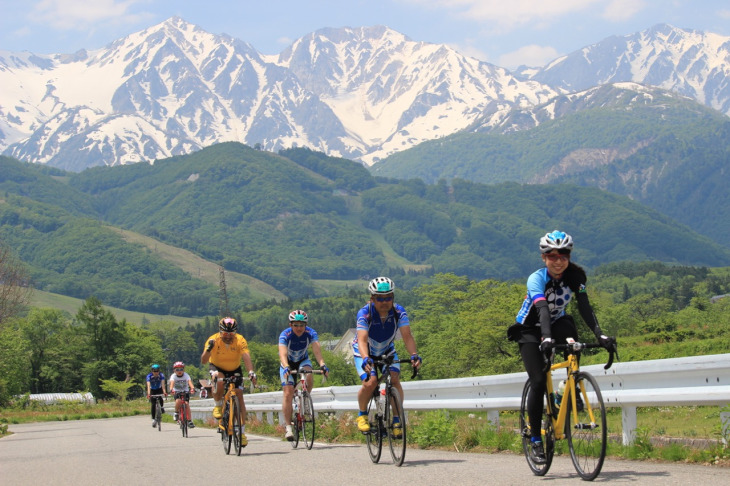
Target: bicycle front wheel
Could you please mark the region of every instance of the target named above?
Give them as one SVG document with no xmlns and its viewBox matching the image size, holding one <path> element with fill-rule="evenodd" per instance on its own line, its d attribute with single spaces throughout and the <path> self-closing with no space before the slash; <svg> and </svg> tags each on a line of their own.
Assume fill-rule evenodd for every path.
<svg viewBox="0 0 730 486">
<path fill-rule="evenodd" d="M 569 412 L 566 422 L 566 434 L 572 460 L 577 473 L 585 480 L 594 480 L 600 472 L 606 455 L 607 432 L 605 407 L 601 392 L 594 377 L 586 372 L 579 372 L 575 377 L 576 408 L 574 412 L 571 399 Z"/>
<path fill-rule="evenodd" d="M 527 403 L 532 389 L 529 380 L 525 383 L 522 394 L 519 420 L 520 432 L 522 439 L 523 451 L 528 464 L 533 473 L 538 476 L 544 476 L 548 471 L 553 460 L 555 443 L 552 419 L 549 415 L 546 405 L 547 399 L 547 392 L 543 400 L 543 409 L 541 419 L 541 436 L 546 459 L 544 464 L 540 464 L 536 462 L 532 452 L 531 431 Z"/>
<path fill-rule="evenodd" d="M 377 408 L 377 398 L 372 396 L 368 404 L 368 421 L 370 426 L 370 430 L 366 435 L 367 446 L 369 455 L 373 463 L 378 463 L 380 459 L 382 451 L 382 442 L 383 436 L 382 431 L 383 427 L 382 422 L 382 417 L 379 416 Z"/>
<path fill-rule="evenodd" d="M 180 420 L 180 426 L 183 437 L 188 437 L 188 424 L 187 419 L 188 413 L 187 408 L 187 404 L 183 401 L 180 407 L 180 412 L 178 416 Z"/>
<path fill-rule="evenodd" d="M 311 450 L 314 442 L 315 432 L 315 417 L 313 403 L 311 397 L 307 392 L 303 392 L 302 399 L 302 425 L 305 444 L 308 450 Z"/>
<path fill-rule="evenodd" d="M 298 408 L 298 402 L 299 398 L 295 395 L 292 402 L 292 411 L 293 409 L 292 418 L 293 422 L 292 427 L 293 436 L 292 447 L 296 449 L 298 446 L 300 436 L 300 432 L 302 428 L 302 423 L 303 417 L 302 417 Z"/>
<path fill-rule="evenodd" d="M 232 437 L 236 455 L 240 456 L 243 448 L 241 416 L 241 408 L 237 395 L 233 399 L 233 406 L 231 412 L 231 423 L 233 424 L 232 433 Z"/>
<path fill-rule="evenodd" d="M 223 412 L 219 427 L 219 434 L 220 432 L 224 451 L 227 455 L 231 453 L 230 452 L 232 441 L 232 436 L 229 432 L 229 423 L 231 419 L 231 409 L 230 402 L 226 400 L 223 407 Z"/>
<path fill-rule="evenodd" d="M 157 399 L 156 408 L 156 420 L 158 431 L 161 431 L 162 413 L 162 407 L 160 403 L 161 399 Z"/>
<path fill-rule="evenodd" d="M 399 391 L 395 388 L 390 388 L 390 398 L 387 404 L 385 418 L 385 422 L 388 432 L 388 436 L 389 446 L 392 458 L 396 466 L 401 466 L 404 460 L 406 449 L 406 422 Z"/>
</svg>

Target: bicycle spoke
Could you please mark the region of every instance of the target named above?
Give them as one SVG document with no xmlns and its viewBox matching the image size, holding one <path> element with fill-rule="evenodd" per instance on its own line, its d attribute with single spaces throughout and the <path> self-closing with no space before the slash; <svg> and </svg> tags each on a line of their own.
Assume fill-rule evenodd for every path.
<svg viewBox="0 0 730 486">
<path fill-rule="evenodd" d="M 605 407 L 600 390 L 593 376 L 584 372 L 576 374 L 575 403 L 571 397 L 569 411 L 566 426 L 566 433 L 571 456 L 575 469 L 584 480 L 592 480 L 600 473 L 606 453 L 607 428 L 606 423 Z"/>
<path fill-rule="evenodd" d="M 366 434 L 366 439 L 369 455 L 373 463 L 378 463 L 380 459 L 382 451 L 382 432 L 381 434 L 382 418 L 378 417 L 376 398 L 372 397 L 369 402 L 368 407 L 368 420 L 370 427 L 370 432 Z"/>
<path fill-rule="evenodd" d="M 220 424 L 219 431 L 221 435 L 221 439 L 223 443 L 223 447 L 226 454 L 230 454 L 231 445 L 232 441 L 232 436 L 229 430 L 230 412 L 230 408 L 229 401 L 225 400 L 223 408 L 223 413 Z"/>
<path fill-rule="evenodd" d="M 232 430 L 233 443 L 234 443 L 236 455 L 240 456 L 242 451 L 243 446 L 242 442 L 241 421 L 241 414 L 240 416 L 241 409 L 238 398 L 237 396 L 233 398 L 233 406 L 231 412 L 231 420 L 233 425 Z"/>
<path fill-rule="evenodd" d="M 303 421 L 302 423 L 304 439 L 307 449 L 311 450 L 314 442 L 315 430 L 315 418 L 312 400 L 310 395 L 306 392 L 303 392 L 302 399 L 302 408 L 301 413 Z"/>
<path fill-rule="evenodd" d="M 298 446 L 300 435 L 300 431 L 302 427 L 301 418 L 298 405 L 299 401 L 299 397 L 296 393 L 292 401 L 292 430 L 294 437 L 293 441 L 291 443 L 293 448 L 297 448 Z"/>
<path fill-rule="evenodd" d="M 541 437 L 546 460 L 544 464 L 539 464 L 536 462 L 532 452 L 531 430 L 528 412 L 528 399 L 532 390 L 528 379 L 524 387 L 521 402 L 519 422 L 520 429 L 520 433 L 522 437 L 523 451 L 528 464 L 533 473 L 538 476 L 544 476 L 548 471 L 551 465 L 554 453 L 554 436 L 552 423 L 552 419 L 548 414 L 544 402 L 541 420 Z M 545 395 L 544 401 L 547 401 L 547 395 Z"/>
<path fill-rule="evenodd" d="M 394 388 L 390 388 L 390 398 L 388 401 L 386 409 L 385 422 L 388 432 L 388 438 L 391 455 L 396 466 L 402 466 L 405 456 L 407 440 L 406 439 L 406 422 L 401 400 L 398 390 Z"/>
</svg>

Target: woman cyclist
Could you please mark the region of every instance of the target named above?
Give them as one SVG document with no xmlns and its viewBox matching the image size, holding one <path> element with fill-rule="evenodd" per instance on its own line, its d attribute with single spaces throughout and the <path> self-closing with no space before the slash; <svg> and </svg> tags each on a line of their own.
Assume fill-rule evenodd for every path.
<svg viewBox="0 0 730 486">
<path fill-rule="evenodd" d="M 180 405 L 183 400 L 189 402 L 190 395 L 194 393 L 194 386 L 190 377 L 185 371 L 185 364 L 181 361 L 176 361 L 173 366 L 174 373 L 169 381 L 169 390 L 170 394 L 174 394 L 175 402 L 175 409 L 174 420 L 178 421 Z M 187 411 L 187 417 L 181 417 L 180 420 L 187 420 L 189 428 L 194 428 L 195 426 L 192 420 L 189 405 Z"/>
<path fill-rule="evenodd" d="M 571 236 L 563 232 L 556 230 L 544 235 L 540 240 L 539 245 L 541 256 L 545 266 L 531 274 L 527 281 L 527 294 L 517 315 L 515 324 L 508 329 L 508 338 L 519 343 L 520 354 L 531 384 L 531 390 L 527 403 L 530 424 L 533 461 L 538 464 L 543 464 L 546 460 L 544 449 L 541 439 L 541 420 L 546 384 L 546 376 L 544 370 L 544 355 L 551 354 L 554 343 L 565 343 L 567 338 L 579 339 L 574 319 L 564 311 L 570 302 L 575 297 L 580 315 L 595 335 L 602 346 L 610 350 L 615 346 L 615 340 L 602 333 L 586 293 L 586 273 L 581 267 L 571 261 L 571 253 L 573 246 L 573 240 Z"/>
</svg>

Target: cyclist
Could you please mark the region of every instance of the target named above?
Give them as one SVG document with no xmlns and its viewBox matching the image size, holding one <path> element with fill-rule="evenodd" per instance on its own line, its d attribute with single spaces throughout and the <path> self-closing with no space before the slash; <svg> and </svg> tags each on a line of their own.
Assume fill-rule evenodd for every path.
<svg viewBox="0 0 730 486">
<path fill-rule="evenodd" d="M 399 330 L 414 369 L 420 367 L 422 360 L 417 353 L 416 343 L 411 333 L 408 315 L 401 305 L 394 303 L 394 282 L 388 277 L 377 277 L 369 282 L 370 301 L 358 311 L 356 322 L 356 336 L 352 343 L 355 367 L 362 381 L 362 385 L 358 393 L 359 414 L 357 420 L 358 429 L 364 433 L 369 432 L 370 428 L 367 416 L 367 405 L 378 383 L 374 373 L 372 356 L 393 355 L 398 359 L 394 343 Z M 400 372 L 400 363 L 395 363 L 390 368 L 392 384 L 399 392 L 402 401 L 404 396 L 399 378 Z M 394 435 L 398 436 L 401 429 L 399 417 L 393 417 Z"/>
<path fill-rule="evenodd" d="M 169 393 L 174 395 L 175 401 L 175 410 L 174 419 L 176 422 L 179 418 L 179 411 L 182 400 L 189 402 L 190 394 L 194 394 L 194 386 L 191 378 L 185 371 L 185 364 L 181 361 L 176 361 L 173 366 L 174 372 L 169 381 Z M 190 409 L 188 406 L 188 416 L 180 418 L 180 420 L 187 420 L 189 428 L 194 428 L 195 426 L 190 415 Z"/>
<path fill-rule="evenodd" d="M 147 399 L 150 400 L 151 406 L 151 415 L 153 419 L 152 426 L 153 428 L 157 426 L 156 416 L 155 412 L 156 404 L 158 400 L 162 408 L 162 414 L 164 414 L 164 403 L 162 395 L 167 398 L 166 387 L 166 379 L 160 368 L 160 364 L 153 364 L 151 367 L 151 372 L 146 376 Z M 152 395 L 157 395 L 153 397 Z"/>
<path fill-rule="evenodd" d="M 221 419 L 224 392 L 223 379 L 236 374 L 242 375 L 241 364 L 242 359 L 248 370 L 249 377 L 254 385 L 256 384 L 256 377 L 250 355 L 247 342 L 243 336 L 237 333 L 237 321 L 230 317 L 224 317 L 219 322 L 219 332 L 208 338 L 205 349 L 201 357 L 201 364 L 209 363 L 209 370 L 213 387 L 213 396 L 215 403 L 213 415 L 216 419 Z M 245 426 L 246 410 L 243 398 L 243 379 L 240 375 L 236 383 L 236 391 L 241 407 L 241 415 L 240 419 L 242 439 L 242 446 L 246 446 L 248 442 L 245 433 Z"/>
<path fill-rule="evenodd" d="M 312 364 L 308 354 L 308 349 L 310 345 L 321 370 L 328 376 L 329 369 L 325 364 L 321 353 L 321 349 L 317 332 L 307 325 L 308 321 L 308 314 L 302 310 L 293 310 L 288 317 L 290 326 L 280 333 L 279 340 L 280 374 L 283 394 L 282 411 L 285 421 L 285 438 L 289 441 L 295 440 L 292 429 L 292 401 L 296 384 L 289 370 L 297 370 L 301 368 L 311 370 Z M 310 373 L 306 378 L 307 389 L 311 390 L 313 385 L 313 377 Z"/>
<path fill-rule="evenodd" d="M 573 240 L 571 236 L 563 232 L 556 230 L 544 235 L 540 240 L 539 245 L 541 256 L 545 266 L 531 274 L 527 280 L 527 294 L 517 315 L 516 322 L 508 329 L 508 339 L 519 343 L 520 354 L 531 384 L 531 391 L 527 404 L 530 423 L 533 461 L 538 464 L 545 464 L 546 458 L 541 438 L 541 420 L 546 384 L 546 376 L 544 370 L 544 356 L 551 354 L 554 343 L 565 343 L 567 338 L 578 339 L 578 332 L 573 318 L 565 312 L 569 303 L 575 298 L 581 316 L 603 347 L 610 350 L 615 346 L 615 339 L 603 334 L 590 304 L 586 290 L 586 273 L 581 267 L 571 261 L 571 252 L 573 248 Z"/>
</svg>

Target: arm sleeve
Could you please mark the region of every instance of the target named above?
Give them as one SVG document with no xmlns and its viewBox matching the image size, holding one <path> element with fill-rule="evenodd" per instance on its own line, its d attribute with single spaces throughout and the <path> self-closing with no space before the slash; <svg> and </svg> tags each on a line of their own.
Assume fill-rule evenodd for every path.
<svg viewBox="0 0 730 486">
<path fill-rule="evenodd" d="M 540 326 L 541 332 L 543 338 L 551 338 L 551 319 L 550 312 L 547 300 L 542 299 L 535 302 L 534 305 L 537 311 L 538 317 L 538 321 Z"/>
<path fill-rule="evenodd" d="M 587 294 L 583 291 L 577 293 L 577 303 L 580 315 L 597 338 L 598 337 L 603 334 L 588 298 Z"/>
</svg>

